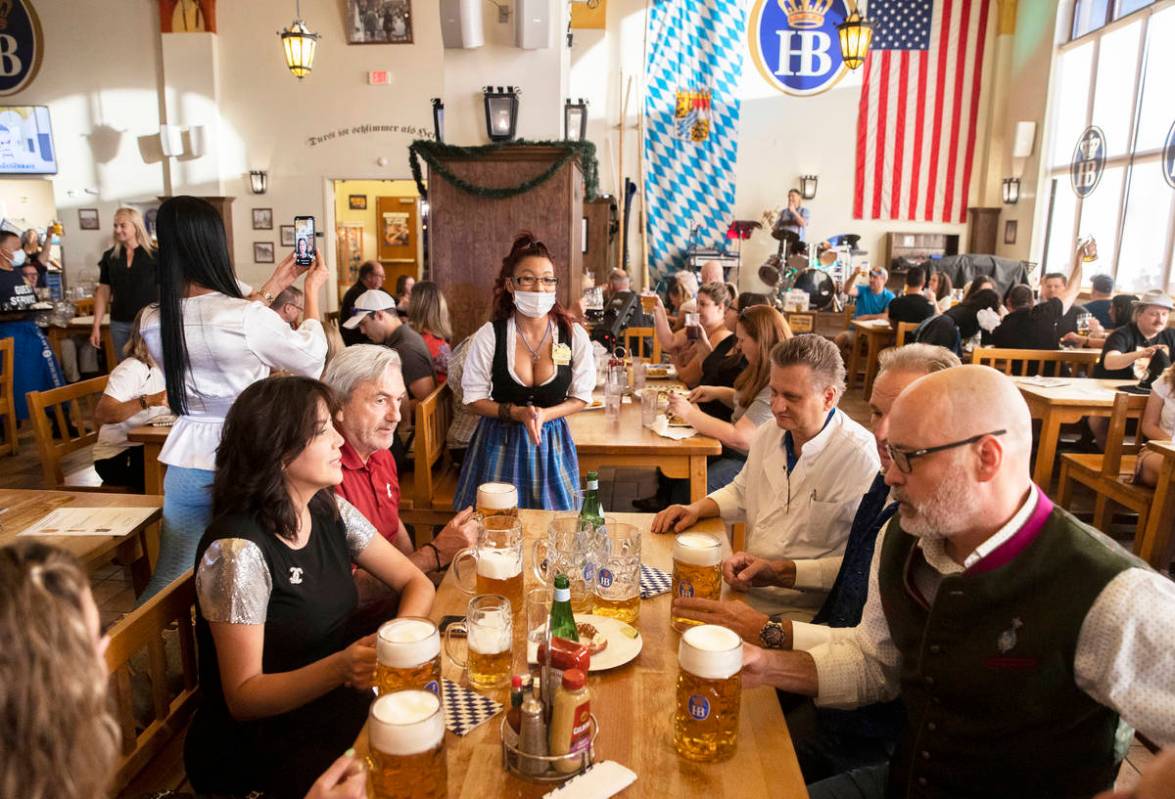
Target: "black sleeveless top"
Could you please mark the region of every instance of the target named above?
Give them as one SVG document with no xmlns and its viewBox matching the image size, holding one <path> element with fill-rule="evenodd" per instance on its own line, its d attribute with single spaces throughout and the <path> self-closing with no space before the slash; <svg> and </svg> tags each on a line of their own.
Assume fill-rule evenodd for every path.
<svg viewBox="0 0 1175 799">
<path fill-rule="evenodd" d="M 703 361 L 701 365 L 702 372 L 699 385 L 732 387 L 739 374 L 748 367 L 744 357 L 731 357 L 731 351 L 738 340 L 733 334 L 726 337 L 715 346 L 713 350 Z M 720 401 L 712 400 L 698 404 L 699 409 L 711 416 L 727 422 L 732 420 L 733 409 Z"/>
<path fill-rule="evenodd" d="M 541 386 L 524 386 L 512 377 L 508 368 L 508 347 L 513 345 L 507 338 L 507 319 L 494 321 L 495 347 L 492 369 L 492 384 L 491 397 L 495 402 L 522 405 L 530 404 L 542 408 L 552 407 L 566 400 L 572 382 L 573 362 L 569 360 L 568 364 L 556 366 L 556 374 L 553 380 Z M 556 323 L 557 342 L 571 348 L 572 342 L 572 331 L 566 324 Z"/>
</svg>

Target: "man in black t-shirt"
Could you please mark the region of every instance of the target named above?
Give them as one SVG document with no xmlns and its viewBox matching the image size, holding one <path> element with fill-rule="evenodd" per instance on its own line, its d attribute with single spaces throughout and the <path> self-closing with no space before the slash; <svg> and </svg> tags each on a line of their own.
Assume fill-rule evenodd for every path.
<svg viewBox="0 0 1175 799">
<path fill-rule="evenodd" d="M 1165 349 L 1169 358 L 1175 351 L 1175 330 L 1168 327 L 1169 314 L 1175 304 L 1169 296 L 1157 289 L 1145 293 L 1135 305 L 1131 322 L 1116 329 L 1109 335 L 1103 347 L 1101 360 L 1095 368 L 1094 377 L 1109 379 L 1135 380 L 1134 362 L 1142 358 L 1148 358 L 1159 349 Z"/>
<path fill-rule="evenodd" d="M 14 253 L 21 248 L 18 234 L 3 230 L 0 234 L 0 309 L 9 310 L 20 310 L 29 308 L 36 300 L 35 292 L 27 283 L 21 270 L 14 266 Z"/>
<path fill-rule="evenodd" d="M 994 346 L 1004 348 L 1050 350 L 1061 348 L 1060 339 L 1067 332 L 1076 330 L 1076 315 L 1072 310 L 1080 289 L 1082 276 L 1083 252 L 1079 249 L 1075 254 L 1072 268 L 1068 279 L 1061 273 L 1048 273 L 1041 280 L 1041 303 L 1031 305 L 1031 290 L 1026 286 L 1016 286 L 1009 292 L 1006 304 L 1011 311 L 993 332 L 992 341 Z"/>
<path fill-rule="evenodd" d="M 887 309 L 890 322 L 896 326 L 899 322 L 918 324 L 935 314 L 936 308 L 934 304 L 921 293 L 925 283 L 925 272 L 920 266 L 911 266 L 906 272 L 904 294 L 890 302 Z"/>
</svg>

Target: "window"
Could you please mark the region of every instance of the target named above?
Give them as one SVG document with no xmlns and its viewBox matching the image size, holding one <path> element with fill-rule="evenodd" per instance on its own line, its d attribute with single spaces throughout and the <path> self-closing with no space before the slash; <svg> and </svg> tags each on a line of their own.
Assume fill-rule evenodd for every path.
<svg viewBox="0 0 1175 799">
<path fill-rule="evenodd" d="M 1048 209 L 1040 209 L 1045 237 L 1042 259 L 1047 271 L 1067 271 L 1077 239 L 1092 234 L 1097 241 L 1100 260 L 1086 267 L 1086 280 L 1096 273 L 1113 273 L 1118 290 L 1136 293 L 1155 288 L 1175 289 L 1175 190 L 1163 179 L 1161 151 L 1172 122 L 1170 77 L 1175 71 L 1175 6 L 1166 3 L 1158 10 L 1150 0 L 1076 0 L 1072 31 L 1081 41 L 1062 44 L 1056 58 L 1050 105 L 1050 135 L 1045 182 L 1054 187 Z M 1096 125 L 1105 134 L 1105 162 L 1099 183 L 1084 199 L 1074 193 L 1069 175 L 1074 149 L 1085 128 Z M 1111 10 L 1115 20 L 1134 13 L 1129 20 L 1106 27 Z"/>
</svg>

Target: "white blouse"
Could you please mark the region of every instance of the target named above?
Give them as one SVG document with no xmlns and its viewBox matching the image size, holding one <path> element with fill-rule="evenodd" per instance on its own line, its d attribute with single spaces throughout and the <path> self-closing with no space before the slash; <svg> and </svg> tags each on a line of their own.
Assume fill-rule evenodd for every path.
<svg viewBox="0 0 1175 799">
<path fill-rule="evenodd" d="M 295 331 L 276 313 L 261 303 L 230 297 L 214 292 L 181 300 L 189 365 L 185 385 L 189 412 L 177 420 L 158 459 L 169 466 L 213 470 L 225 416 L 234 401 L 245 388 L 278 369 L 317 379 L 323 370 L 328 344 L 321 323 L 313 318 L 306 321 Z M 142 335 L 152 358 L 163 368 L 163 362 L 159 310 L 154 306 L 144 314 L 141 324 Z"/>
<path fill-rule="evenodd" d="M 110 372 L 104 394 L 121 403 L 146 395 L 155 394 L 166 389 L 163 373 L 158 367 L 149 365 L 133 357 L 127 357 Z M 170 414 L 170 410 L 165 406 L 152 406 L 145 410 L 141 410 L 122 422 L 104 424 L 100 427 L 97 440 L 92 449 L 93 460 L 102 460 L 116 456 L 132 446 L 141 446 L 128 443 L 128 434 L 131 429 L 148 424 L 152 419 Z"/>
<path fill-rule="evenodd" d="M 471 336 L 461 382 L 465 404 L 471 404 L 479 400 L 491 398 L 493 362 L 496 344 L 493 323 L 486 323 Z M 590 403 L 596 383 L 596 368 L 590 340 L 585 329 L 577 324 L 572 324 L 572 378 L 567 397 Z M 507 368 L 512 378 L 521 384 L 515 370 L 515 346 L 507 346 Z M 506 342 L 514 342 L 517 327 L 512 315 L 506 323 Z M 555 336 L 555 329 L 545 346 L 548 353 Z M 557 375 L 557 370 L 543 384 L 551 383 Z"/>
</svg>

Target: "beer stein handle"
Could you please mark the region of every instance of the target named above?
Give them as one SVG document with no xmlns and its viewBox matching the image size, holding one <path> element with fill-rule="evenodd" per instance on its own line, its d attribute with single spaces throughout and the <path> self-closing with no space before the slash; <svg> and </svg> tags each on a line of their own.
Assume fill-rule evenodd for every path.
<svg viewBox="0 0 1175 799">
<path fill-rule="evenodd" d="M 444 634 L 444 645 L 445 653 L 454 664 L 463 670 L 467 668 L 467 658 L 463 659 L 456 657 L 453 653 L 451 647 L 451 642 L 454 630 L 459 630 L 462 636 L 468 637 L 468 628 L 466 622 L 456 622 L 447 627 Z"/>
<path fill-rule="evenodd" d="M 472 548 L 465 548 L 456 553 L 451 561 L 451 567 L 455 576 L 455 581 L 459 589 L 468 594 L 473 595 L 476 590 L 476 564 L 477 552 Z M 461 564 L 467 557 L 473 564 L 472 572 L 463 572 Z M 463 575 L 470 574 L 471 578 L 468 582 Z"/>
<path fill-rule="evenodd" d="M 550 547 L 548 541 L 539 539 L 533 542 L 532 551 L 532 566 L 533 574 L 540 583 L 547 586 L 549 582 L 548 576 Z M 547 568 L 544 568 L 544 564 L 547 564 Z M 542 553 L 540 556 L 540 549 Z"/>
</svg>

